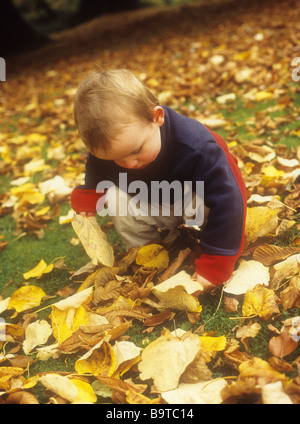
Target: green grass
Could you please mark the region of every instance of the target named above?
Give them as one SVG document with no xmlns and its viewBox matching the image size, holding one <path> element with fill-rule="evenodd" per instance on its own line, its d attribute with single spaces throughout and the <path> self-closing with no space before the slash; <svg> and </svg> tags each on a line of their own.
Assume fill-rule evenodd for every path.
<svg viewBox="0 0 300 424">
<path fill-rule="evenodd" d="M 39 239 L 34 235 L 26 235 L 20 238 L 15 234 L 16 228 L 16 223 L 9 213 L 0 219 L 0 233 L 9 244 L 1 253 L 0 278 L 0 292 L 3 297 L 9 296 L 19 287 L 27 283 L 22 275 L 34 267 L 43 259 L 48 264 L 59 258 L 63 258 L 67 269 L 59 270 L 55 270 L 49 274 L 46 274 L 39 279 L 30 279 L 31 284 L 40 286 L 47 294 L 52 296 L 60 289 L 71 282 L 70 279 L 71 273 L 77 270 L 90 261 L 90 259 L 81 244 L 75 246 L 70 243 L 71 239 L 77 237 L 70 223 L 62 225 L 59 224 L 58 217 L 55 218 L 47 224 L 44 238 Z M 111 244 L 115 244 L 119 239 L 114 231 L 109 231 L 108 238 Z M 70 204 L 66 203 L 61 206 L 61 215 L 66 215 L 70 208 Z M 102 219 L 98 218 L 100 222 L 105 223 L 107 219 Z"/>
<path fill-rule="evenodd" d="M 277 98 L 266 101 L 255 102 L 238 98 L 234 103 L 226 105 L 226 107 L 220 105 L 218 111 L 224 118 L 232 123 L 232 129 L 228 130 L 223 128 L 215 130 L 222 136 L 230 140 L 235 137 L 241 141 L 247 142 L 257 138 L 265 138 L 266 142 L 278 143 L 286 145 L 288 149 L 295 148 L 299 145 L 299 137 L 291 134 L 293 130 L 300 129 L 300 121 L 296 119 L 291 118 L 289 123 L 276 124 L 276 129 L 264 128 L 264 134 L 257 133 L 255 127 L 255 122 L 251 123 L 247 122 L 258 114 L 268 117 L 276 122 L 276 118 L 291 116 L 296 113 L 294 109 L 300 107 L 300 97 L 299 93 L 293 94 L 288 89 L 287 91 L 291 103 L 282 109 L 278 109 L 279 102 Z M 294 83 L 291 83 L 290 88 L 296 87 Z M 193 105 L 198 109 L 200 107 Z M 233 137 L 232 133 L 236 134 Z"/>
</svg>

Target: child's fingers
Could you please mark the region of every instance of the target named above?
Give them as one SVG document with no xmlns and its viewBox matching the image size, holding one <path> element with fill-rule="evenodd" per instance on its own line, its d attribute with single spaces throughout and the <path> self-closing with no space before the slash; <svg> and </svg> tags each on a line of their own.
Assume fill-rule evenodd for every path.
<svg viewBox="0 0 300 424">
<path fill-rule="evenodd" d="M 78 214 L 82 216 L 89 217 L 95 216 L 97 215 L 96 212 L 79 212 Z"/>
</svg>

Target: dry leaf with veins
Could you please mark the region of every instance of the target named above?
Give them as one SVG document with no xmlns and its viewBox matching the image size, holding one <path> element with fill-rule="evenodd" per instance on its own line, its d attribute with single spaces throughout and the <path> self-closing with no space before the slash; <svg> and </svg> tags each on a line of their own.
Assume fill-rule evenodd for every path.
<svg viewBox="0 0 300 424">
<path fill-rule="evenodd" d="M 106 235 L 101 229 L 95 217 L 88 217 L 82 216 L 78 214 L 74 214 L 72 221 L 72 225 L 74 230 L 81 242 L 86 252 L 92 260 L 92 263 L 95 265 L 101 264 L 107 266 L 112 267 L 114 262 L 114 253 L 112 248 L 107 241 Z"/>
<path fill-rule="evenodd" d="M 186 368 L 194 359 L 200 348 L 200 341 L 198 336 L 191 334 L 184 338 L 179 338 L 172 336 L 169 332 L 149 344 L 143 351 L 141 355 L 141 361 L 138 365 L 141 380 L 146 380 L 152 378 L 155 388 L 158 392 L 162 392 L 174 389 L 178 386 L 179 380 Z"/>
<path fill-rule="evenodd" d="M 23 343 L 23 350 L 26 355 L 37 346 L 47 343 L 48 339 L 52 334 L 52 329 L 48 322 L 44 320 L 38 320 L 28 325 L 25 331 L 25 339 Z"/>
<path fill-rule="evenodd" d="M 282 358 L 293 352 L 297 347 L 298 346 L 298 342 L 294 340 L 292 336 L 289 334 L 285 332 L 283 332 L 280 336 L 272 337 L 269 342 L 268 347 L 269 345 L 269 350 L 273 355 L 277 357 Z"/>
<path fill-rule="evenodd" d="M 256 315 L 260 316 L 262 319 L 267 320 L 274 314 L 280 314 L 280 311 L 278 307 L 280 300 L 276 295 L 274 291 L 258 285 L 254 289 L 246 292 L 242 308 L 242 312 L 244 316 L 248 317 Z"/>
</svg>

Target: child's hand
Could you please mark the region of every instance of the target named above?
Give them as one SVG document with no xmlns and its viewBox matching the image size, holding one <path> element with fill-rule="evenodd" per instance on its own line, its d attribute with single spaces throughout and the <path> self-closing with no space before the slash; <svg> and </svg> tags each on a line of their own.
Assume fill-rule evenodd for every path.
<svg viewBox="0 0 300 424">
<path fill-rule="evenodd" d="M 91 217 L 98 215 L 95 213 L 97 212 L 79 212 L 78 214 L 82 216 Z"/>
<path fill-rule="evenodd" d="M 195 280 L 200 283 L 203 288 L 203 291 L 206 292 L 210 291 L 216 288 L 217 286 L 206 279 L 197 273 L 195 272 L 192 277 Z"/>
</svg>

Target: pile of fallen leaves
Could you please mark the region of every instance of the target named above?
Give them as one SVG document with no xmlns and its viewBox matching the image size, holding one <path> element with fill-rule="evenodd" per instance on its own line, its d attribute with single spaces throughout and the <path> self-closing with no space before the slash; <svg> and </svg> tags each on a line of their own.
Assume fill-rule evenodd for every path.
<svg viewBox="0 0 300 424">
<path fill-rule="evenodd" d="M 36 387 L 45 392 L 49 403 L 109 402 L 134 404 L 143 403 L 225 403 L 249 401 L 268 403 L 300 403 L 300 377 L 295 375 L 299 367 L 300 359 L 287 360 L 288 355 L 297 353 L 300 327 L 300 295 L 299 263 L 300 259 L 299 222 L 300 197 L 299 172 L 300 150 L 277 144 L 281 137 L 299 137 L 299 106 L 294 100 L 300 89 L 291 84 L 290 60 L 299 54 L 299 44 L 296 34 L 299 24 L 299 6 L 292 0 L 272 3 L 272 9 L 265 5 L 241 7 L 228 16 L 203 15 L 194 4 L 191 8 L 194 25 L 183 22 L 181 13 L 177 13 L 177 20 L 162 37 L 142 39 L 142 25 L 134 25 L 135 37 L 124 37 L 124 45 L 118 40 L 119 49 L 95 49 L 89 54 L 60 61 L 41 70 L 35 65 L 1 86 L 0 111 L 4 120 L 0 135 L 0 173 L 9 179 L 9 187 L 0 196 L 0 216 L 10 215 L 16 222 L 16 237 L 21 238 L 30 234 L 42 239 L 49 222 L 58 216 L 60 225 L 73 225 L 75 231 L 72 243 L 82 243 L 92 261 L 72 274 L 72 283 L 58 294 L 62 299 L 57 301 L 39 287 L 37 280 L 63 266 L 60 257 L 48 264 L 43 260 L 23 274 L 24 284 L 9 297 L 0 299 L 0 327 L 0 403 L 39 403 L 34 395 Z M 198 119 L 212 128 L 225 128 L 229 133 L 229 148 L 238 159 L 248 191 L 248 206 L 245 249 L 233 275 L 224 287 L 214 292 L 236 325 L 229 335 L 206 330 L 206 323 L 201 321 L 205 306 L 199 286 L 191 278 L 194 249 L 189 247 L 176 249 L 176 240 L 172 246 L 150 245 L 116 255 L 95 220 L 74 216 L 72 211 L 61 217 L 60 204 L 68 200 L 73 188 L 82 183 L 84 168 L 84 150 L 75 130 L 72 114 L 72 103 L 78 82 L 99 63 L 132 69 L 159 97 L 160 102 Z M 68 357 L 76 359 L 73 371 L 32 372 L 31 365 Z M 250 343 L 262 332 L 261 321 L 268 325 L 268 361 L 250 354 Z M 102 44 L 97 32 L 101 26 L 96 20 L 77 29 L 78 41 L 69 33 L 59 35 L 71 40 L 69 48 L 84 39 L 84 52 L 88 43 L 83 37 L 95 33 L 95 45 Z M 224 118 L 224 109 L 235 112 L 239 103 L 250 110 L 266 101 L 277 102 L 235 122 Z M 138 321 L 142 327 L 144 344 L 137 346 L 127 334 Z M 175 324 L 172 333 L 166 328 L 185 314 L 194 331 L 184 331 Z M 252 141 L 246 143 L 239 139 L 238 132 L 241 126 L 252 136 Z M 224 369 L 223 378 L 214 378 L 215 368 Z M 0 251 L 9 245 L 0 235 Z M 153 340 L 152 336 L 158 328 L 161 334 Z M 281 327 L 273 325 L 282 317 Z M 283 318 L 283 312 L 289 313 L 290 319 Z M 153 37 L 157 32 L 148 28 Z"/>
<path fill-rule="evenodd" d="M 94 217 L 87 218 L 75 214 L 72 219 L 73 228 L 92 261 L 74 273 L 71 279 L 83 281 L 76 292 L 49 306 L 49 316 L 39 320 L 38 315 L 48 297 L 42 289 L 30 283 L 30 279 L 52 272 L 57 263 L 47 264 L 43 261 L 23 275 L 28 283 L 0 302 L 0 313 L 9 310 L 15 311 L 10 319 L 19 320 L 17 324 L 1 322 L 0 337 L 2 346 L 0 376 L 1 401 L 5 403 L 39 403 L 30 391 L 38 382 L 44 387 L 51 403 L 95 403 L 99 399 L 116 403 L 142 404 L 207 403 L 238 402 L 245 396 L 256 395 L 256 402 L 273 403 L 300 403 L 300 377 L 290 378 L 286 375 L 300 365 L 300 357 L 291 364 L 283 359 L 296 350 L 300 336 L 300 314 L 283 321 L 281 330 L 272 325 L 272 318 L 294 307 L 300 308 L 300 239 L 296 235 L 289 246 L 277 246 L 275 242 L 277 238 L 299 224 L 293 219 L 300 207 L 299 160 L 277 156 L 275 148 L 256 142 L 246 148 L 234 143 L 230 148 L 239 156 L 249 192 L 245 250 L 233 275 L 217 293 L 224 297 L 226 311 L 240 313 L 234 331 L 235 337 L 205 332 L 205 324 L 193 332 L 175 328 L 172 333 L 163 326 L 183 312 L 192 324 L 199 322 L 202 310 L 201 299 L 201 286 L 190 277 L 192 249 L 188 247 L 179 251 L 170 261 L 170 250 L 161 245 L 153 244 L 131 249 L 115 258 L 113 250 Z M 73 372 L 46 372 L 30 375 L 30 365 L 34 362 L 58 358 L 64 355 L 77 355 Z M 261 329 L 256 317 L 266 320 L 271 336 L 269 346 L 270 357 L 268 361 L 250 355 L 248 347 L 250 338 L 255 338 Z M 145 338 L 158 326 L 162 329 L 160 337 L 142 347 L 136 346 L 126 334 L 136 320 L 143 323 Z M 219 365 L 231 368 L 233 375 L 213 379 L 212 365 L 217 354 Z M 283 200 L 276 193 L 288 193 Z M 41 191 L 35 191 L 36 196 L 41 195 Z"/>
</svg>

